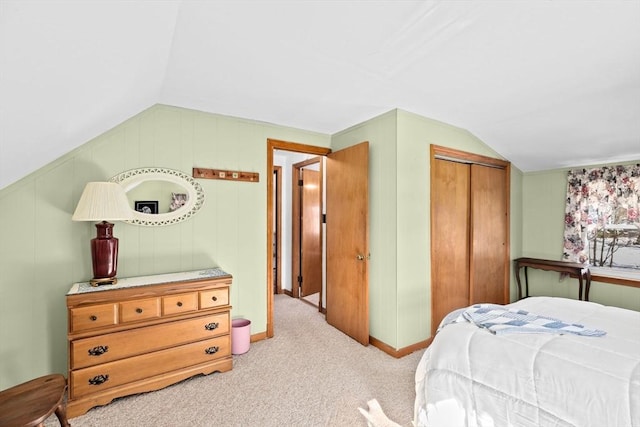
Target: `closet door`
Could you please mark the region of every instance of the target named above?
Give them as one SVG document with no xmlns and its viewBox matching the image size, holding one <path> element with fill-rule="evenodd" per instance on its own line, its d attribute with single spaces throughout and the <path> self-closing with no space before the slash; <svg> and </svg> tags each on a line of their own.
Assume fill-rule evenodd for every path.
<svg viewBox="0 0 640 427">
<path fill-rule="evenodd" d="M 509 302 L 509 274 L 510 270 L 509 251 L 509 194 L 510 166 L 509 162 L 438 146 L 431 145 L 431 267 L 432 335 L 441 321 L 451 311 L 477 303 L 488 303 L 505 304 Z"/>
<path fill-rule="evenodd" d="M 471 164 L 470 169 L 470 218 L 471 222 L 470 233 L 470 280 L 469 284 L 470 294 L 469 304 L 482 303 L 508 304 L 508 280 L 505 274 L 508 263 L 508 214 L 506 176 L 506 169 L 476 164 Z"/>
<path fill-rule="evenodd" d="M 469 305 L 469 235 L 470 231 L 469 210 L 469 196 L 470 170 L 469 165 L 446 160 L 436 159 L 432 162 L 431 179 L 431 233 L 432 305 L 432 330 L 434 334 L 440 322 L 450 311 Z"/>
</svg>

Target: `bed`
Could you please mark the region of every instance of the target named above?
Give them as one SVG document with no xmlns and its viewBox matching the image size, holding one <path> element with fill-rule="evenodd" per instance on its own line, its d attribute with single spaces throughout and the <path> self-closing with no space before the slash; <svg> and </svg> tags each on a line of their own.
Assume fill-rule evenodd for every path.
<svg viewBox="0 0 640 427">
<path fill-rule="evenodd" d="M 416 396 L 413 422 L 417 426 L 497 426 L 555 426 L 640 427 L 640 312 L 602 305 L 597 303 L 550 297 L 530 297 L 504 307 L 559 319 L 606 332 L 604 336 L 544 333 L 494 333 L 467 320 L 442 326 L 419 362 L 415 377 Z"/>
</svg>

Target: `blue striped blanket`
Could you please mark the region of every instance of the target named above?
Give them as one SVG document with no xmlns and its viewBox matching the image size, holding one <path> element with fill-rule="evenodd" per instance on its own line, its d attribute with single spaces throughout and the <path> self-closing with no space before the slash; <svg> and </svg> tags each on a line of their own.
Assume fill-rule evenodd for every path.
<svg viewBox="0 0 640 427">
<path fill-rule="evenodd" d="M 513 333 L 539 333 L 562 334 L 573 334 L 585 336 L 603 336 L 607 332 L 600 330 L 587 328 L 583 325 L 565 322 L 561 320 L 534 314 L 524 310 L 515 309 L 495 304 L 476 304 L 466 308 L 455 310 L 445 317 L 439 326 L 438 331 L 448 324 L 454 323 L 467 322 L 474 324 L 480 328 L 484 328 L 497 335 Z"/>
</svg>

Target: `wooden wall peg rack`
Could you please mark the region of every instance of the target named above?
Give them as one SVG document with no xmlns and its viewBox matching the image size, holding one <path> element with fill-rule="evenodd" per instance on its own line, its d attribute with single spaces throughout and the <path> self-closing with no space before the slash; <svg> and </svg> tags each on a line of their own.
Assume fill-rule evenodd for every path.
<svg viewBox="0 0 640 427">
<path fill-rule="evenodd" d="M 217 169 L 201 168 L 193 168 L 193 178 L 208 179 L 214 179 L 234 181 L 259 182 L 259 173 L 252 172 L 234 171 Z"/>
</svg>

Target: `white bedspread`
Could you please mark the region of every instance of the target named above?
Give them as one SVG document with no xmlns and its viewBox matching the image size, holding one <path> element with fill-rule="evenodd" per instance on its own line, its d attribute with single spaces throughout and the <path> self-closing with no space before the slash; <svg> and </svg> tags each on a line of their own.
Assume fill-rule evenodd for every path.
<svg viewBox="0 0 640 427">
<path fill-rule="evenodd" d="M 444 427 L 467 426 L 513 426 L 640 427 L 640 312 L 605 306 L 595 303 L 551 297 L 531 297 L 509 305 L 541 315 L 548 316 L 606 331 L 607 335 L 600 337 L 542 334 L 517 334 L 495 335 L 470 323 L 457 323 L 443 327 L 423 356 L 416 371 L 416 396 L 414 422 L 417 426 Z"/>
</svg>

